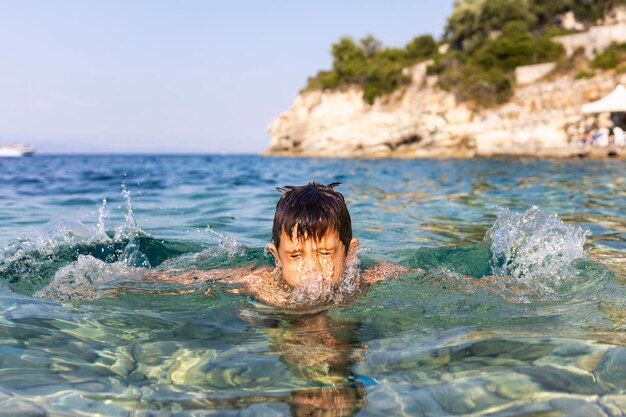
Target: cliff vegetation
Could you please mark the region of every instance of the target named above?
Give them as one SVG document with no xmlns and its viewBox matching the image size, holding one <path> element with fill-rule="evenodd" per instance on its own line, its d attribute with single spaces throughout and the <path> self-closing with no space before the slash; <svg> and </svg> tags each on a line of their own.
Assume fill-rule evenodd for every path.
<svg viewBox="0 0 626 417">
<path fill-rule="evenodd" d="M 404 69 L 416 63 L 432 59 L 434 63 L 428 67 L 429 74 L 438 74 L 438 86 L 473 108 L 489 107 L 507 102 L 513 94 L 515 68 L 519 66 L 564 60 L 564 51 L 561 45 L 551 40 L 552 36 L 568 33 L 561 21 L 564 12 L 573 12 L 577 22 L 592 24 L 618 5 L 626 4 L 626 0 L 465 0 L 456 2 L 447 22 L 443 38 L 438 41 L 429 35 L 418 36 L 402 48 L 385 48 L 381 41 L 370 35 L 358 41 L 345 36 L 332 46 L 333 65 L 330 70 L 320 71 L 316 76 L 309 78 L 305 91 L 318 90 L 334 90 L 351 86 L 359 86 L 363 92 L 363 99 L 371 105 L 377 97 L 387 95 L 410 83 L 410 76 Z M 613 68 L 622 62 L 623 49 L 617 44 L 607 55 L 596 58 L 589 71 L 583 70 L 580 75 L 592 74 L 593 68 Z"/>
</svg>

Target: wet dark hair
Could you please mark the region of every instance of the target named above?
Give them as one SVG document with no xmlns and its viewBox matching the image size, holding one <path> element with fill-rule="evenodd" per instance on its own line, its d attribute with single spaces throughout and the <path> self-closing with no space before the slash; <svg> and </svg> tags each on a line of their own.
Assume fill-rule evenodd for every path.
<svg viewBox="0 0 626 417">
<path fill-rule="evenodd" d="M 336 182 L 326 185 L 312 182 L 304 186 L 287 186 L 277 188 L 282 194 L 276 206 L 272 232 L 272 240 L 278 249 L 280 242 L 280 236 L 283 229 L 291 236 L 291 232 L 297 224 L 297 231 L 296 235 L 298 239 L 304 235 L 315 239 L 319 239 L 326 234 L 329 229 L 337 231 L 346 251 L 348 250 L 352 237 L 351 219 L 343 195 L 333 189 L 342 183 Z"/>
</svg>

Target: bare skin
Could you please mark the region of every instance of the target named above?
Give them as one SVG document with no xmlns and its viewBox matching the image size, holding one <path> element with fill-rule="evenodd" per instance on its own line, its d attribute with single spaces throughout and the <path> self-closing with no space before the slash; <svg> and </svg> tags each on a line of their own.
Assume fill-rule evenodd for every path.
<svg viewBox="0 0 626 417">
<path fill-rule="evenodd" d="M 348 250 L 346 250 L 336 231 L 331 231 L 317 240 L 305 236 L 297 239 L 294 232 L 291 236 L 283 231 L 279 248 L 271 243 L 267 246 L 275 260 L 276 268 L 266 267 L 255 269 L 248 267 L 223 270 L 201 271 L 197 270 L 184 272 L 176 271 L 167 271 L 163 273 L 149 273 L 140 278 L 145 281 L 166 282 L 183 286 L 193 286 L 207 282 L 218 281 L 226 283 L 239 284 L 238 288 L 230 289 L 232 293 L 251 296 L 262 303 L 271 306 L 292 308 L 299 304 L 292 298 L 294 289 L 310 284 L 312 279 L 317 279 L 323 288 L 333 288 L 340 284 L 345 275 L 347 266 L 356 264 L 359 245 L 357 238 L 351 241 Z M 362 290 L 380 281 L 419 271 L 384 262 L 360 274 L 358 286 Z"/>
<path fill-rule="evenodd" d="M 297 289 L 310 287 L 315 291 L 335 291 L 345 278 L 347 268 L 357 263 L 358 239 L 352 239 L 347 251 L 335 230 L 331 231 L 317 240 L 304 236 L 297 238 L 294 230 L 290 236 L 283 230 L 279 248 L 271 243 L 267 246 L 275 261 L 275 268 L 265 267 L 254 269 L 250 266 L 224 270 L 200 271 L 167 271 L 163 273 L 153 273 L 142 276 L 142 280 L 149 280 L 191 286 L 213 281 L 238 284 L 237 288 L 229 289 L 231 293 L 250 296 L 265 305 L 288 308 L 299 308 L 303 305 L 294 298 L 294 293 Z M 386 262 L 382 262 L 359 274 L 355 294 L 360 293 L 378 282 L 409 274 L 424 272 L 420 269 L 411 269 Z M 523 291 L 512 278 L 490 276 L 479 279 L 468 277 L 459 277 L 467 288 L 480 288 L 488 286 L 499 292 L 509 301 L 515 301 L 509 294 Z M 435 285 L 446 285 L 446 282 L 435 276 L 431 282 Z M 177 294 L 185 291 L 178 289 Z"/>
<path fill-rule="evenodd" d="M 311 274 L 320 274 L 323 281 L 328 283 L 338 285 L 343 278 L 347 263 L 355 260 L 359 245 L 358 239 L 353 238 L 347 249 L 340 239 L 338 231 L 329 231 L 318 239 L 309 238 L 305 235 L 298 239 L 296 225 L 290 236 L 284 229 L 281 234 L 279 247 L 272 243 L 268 244 L 268 249 L 272 254 L 276 263 L 276 268 L 281 270 L 282 278 L 286 285 L 292 288 L 305 285 Z"/>
</svg>

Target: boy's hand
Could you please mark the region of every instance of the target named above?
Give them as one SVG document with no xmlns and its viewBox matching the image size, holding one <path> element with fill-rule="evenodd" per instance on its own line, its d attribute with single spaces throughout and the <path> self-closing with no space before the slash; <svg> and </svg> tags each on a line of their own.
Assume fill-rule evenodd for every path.
<svg viewBox="0 0 626 417">
<path fill-rule="evenodd" d="M 386 262 L 380 262 L 374 267 L 364 272 L 362 278 L 362 282 L 368 285 L 372 285 L 380 281 L 390 279 L 394 279 L 400 276 L 419 272 L 423 272 L 423 270 L 418 268 L 416 269 L 412 269 L 399 265 Z"/>
</svg>

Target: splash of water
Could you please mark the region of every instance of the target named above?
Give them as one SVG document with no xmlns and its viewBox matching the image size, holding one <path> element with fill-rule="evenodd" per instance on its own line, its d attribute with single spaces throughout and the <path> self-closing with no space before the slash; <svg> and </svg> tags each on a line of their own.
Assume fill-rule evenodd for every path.
<svg viewBox="0 0 626 417">
<path fill-rule="evenodd" d="M 127 276 L 138 270 L 122 262 L 107 263 L 88 255 L 79 255 L 77 260 L 63 267 L 57 271 L 49 284 L 44 288 L 35 292 L 33 296 L 39 298 L 50 298 L 62 301 L 86 301 L 98 299 L 109 294 L 112 290 L 106 285 L 116 279 Z"/>
<path fill-rule="evenodd" d="M 97 236 L 103 241 L 109 241 L 111 240 L 106 231 L 105 220 L 108 216 L 108 212 L 106 209 L 107 199 L 103 197 L 101 205 L 98 210 L 98 221 L 95 228 Z"/>
<path fill-rule="evenodd" d="M 78 245 L 89 245 L 93 244 L 117 242 L 137 236 L 141 234 L 146 235 L 144 231 L 139 228 L 134 217 L 129 191 L 123 186 L 123 194 L 126 204 L 125 222 L 117 227 L 112 240 L 106 232 L 105 219 L 109 216 L 106 209 L 107 201 L 104 197 L 98 211 L 98 223 L 93 227 L 88 226 L 79 221 L 58 217 L 53 218 L 41 229 L 18 237 L 17 242 L 11 244 L 2 250 L 0 260 L 6 263 L 35 252 L 43 255 L 52 254 L 60 247 L 64 246 L 68 247 Z"/>
<path fill-rule="evenodd" d="M 358 254 L 350 254 L 347 259 L 345 271 L 339 286 L 334 296 L 335 303 L 343 303 L 355 296 L 361 287 L 361 272 Z"/>
<path fill-rule="evenodd" d="M 209 226 L 207 226 L 205 230 L 209 234 L 217 239 L 218 250 L 225 253 L 230 257 L 242 256 L 245 255 L 245 247 L 241 244 L 235 239 L 231 237 L 216 231 Z"/>
<path fill-rule="evenodd" d="M 306 268 L 299 268 L 299 273 L 306 276 L 306 278 L 301 285 L 296 286 L 291 292 L 290 297 L 298 304 L 314 304 L 327 301 L 332 297 L 332 290 L 334 286 L 324 280 L 324 276 L 321 271 L 310 270 Z"/>
<path fill-rule="evenodd" d="M 82 290 L 88 292 L 100 282 L 96 277 L 99 270 L 106 281 L 107 268 L 116 268 L 115 264 L 131 267 L 150 267 L 145 255 L 141 253 L 139 245 L 141 238 L 147 236 L 137 225 L 133 213 L 130 193 L 123 185 L 122 192 L 125 202 L 125 221 L 117 227 L 113 238 L 107 233 L 105 220 L 108 216 L 106 197 L 102 199 L 102 203 L 98 210 L 98 220 L 94 226 L 88 226 L 79 221 L 62 218 L 54 218 L 38 231 L 22 235 L 16 241 L 5 248 L 0 255 L 0 274 L 14 283 L 19 282 L 21 287 L 35 289 L 47 284 L 37 295 L 41 297 L 48 296 L 63 300 L 71 298 L 80 298 L 79 294 Z M 91 249 L 101 251 L 103 259 L 109 257 L 108 261 L 112 266 L 105 268 L 106 263 L 91 256 L 85 258 L 83 253 Z M 53 272 L 55 277 L 48 282 Z M 63 296 L 64 290 L 69 295 Z M 57 269 L 55 274 L 52 268 Z M 91 263 L 85 259 L 91 259 Z"/>
<path fill-rule="evenodd" d="M 135 238 L 140 235 L 149 235 L 139 227 L 134 214 L 131 197 L 131 193 L 123 183 L 121 186 L 122 191 L 121 191 L 125 204 L 125 222 L 117 228 L 116 228 L 114 240 L 121 240 L 126 238 L 129 240 L 123 252 L 122 259 L 126 264 L 140 267 L 149 268 L 151 265 L 145 256 L 140 252 L 139 247 Z"/>
<path fill-rule="evenodd" d="M 290 298 L 298 305 L 312 305 L 328 303 L 331 304 L 342 304 L 352 299 L 360 287 L 360 274 L 359 261 L 357 255 L 350 255 L 346 261 L 346 267 L 339 283 L 332 283 L 324 277 L 332 276 L 334 269 L 334 265 L 330 264 L 326 265 L 320 270 L 312 270 L 303 264 L 298 266 L 298 273 L 305 277 L 301 284 L 296 287 L 291 291 Z"/>
<path fill-rule="evenodd" d="M 119 240 L 125 238 L 131 238 L 140 234 L 146 235 L 148 234 L 138 226 L 134 213 L 131 197 L 131 192 L 127 188 L 125 184 L 121 184 L 121 192 L 124 199 L 126 212 L 125 213 L 125 222 L 116 228 L 114 239 Z"/>
<path fill-rule="evenodd" d="M 533 286 L 540 294 L 553 299 L 558 298 L 556 291 L 560 286 L 575 279 L 578 272 L 573 266 L 574 261 L 585 258 L 584 247 L 585 239 L 588 233 L 579 226 L 566 224 L 555 215 L 547 215 L 535 206 L 522 213 L 514 213 L 505 208 L 499 208 L 496 221 L 485 237 L 490 240 L 492 257 L 491 265 L 494 275 L 511 277 L 527 285 Z"/>
</svg>

